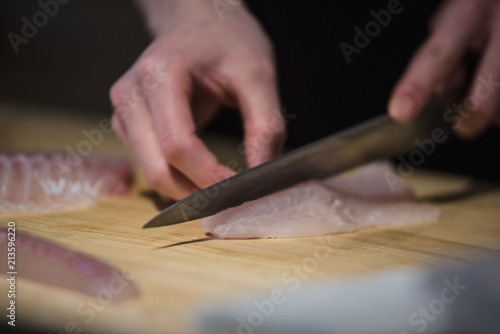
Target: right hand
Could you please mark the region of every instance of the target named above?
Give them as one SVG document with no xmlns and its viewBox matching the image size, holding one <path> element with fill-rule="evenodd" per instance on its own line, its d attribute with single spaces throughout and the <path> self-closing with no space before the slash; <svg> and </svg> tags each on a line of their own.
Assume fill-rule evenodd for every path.
<svg viewBox="0 0 500 334">
<path fill-rule="evenodd" d="M 222 22 L 210 1 L 200 0 L 143 0 L 146 7 L 155 4 L 146 13 L 156 37 L 135 63 L 111 88 L 110 96 L 115 109 L 112 120 L 115 131 L 135 154 L 149 184 L 164 197 L 179 200 L 197 191 L 234 174 L 232 170 L 220 164 L 196 134 L 198 128 L 212 119 L 221 103 L 239 107 L 244 121 L 246 158 L 250 167 L 261 163 L 277 155 L 282 147 L 286 133 L 277 90 L 276 75 L 271 44 L 259 25 L 241 2 L 232 12 L 226 12 Z"/>
<path fill-rule="evenodd" d="M 466 88 L 465 98 L 463 102 L 454 106 L 454 110 L 458 112 L 454 127 L 459 136 L 470 139 L 476 137 L 491 125 L 500 126 L 500 93 L 498 89 L 500 74 L 500 62 L 498 56 L 500 52 L 500 0 L 449 0 L 444 2 L 430 23 L 431 34 L 415 54 L 399 82 L 394 89 L 389 105 L 390 115 L 397 121 L 408 122 L 418 114 L 433 93 L 459 91 Z M 472 54 L 476 54 L 475 69 L 471 79 L 467 79 L 467 70 L 466 61 Z"/>
</svg>

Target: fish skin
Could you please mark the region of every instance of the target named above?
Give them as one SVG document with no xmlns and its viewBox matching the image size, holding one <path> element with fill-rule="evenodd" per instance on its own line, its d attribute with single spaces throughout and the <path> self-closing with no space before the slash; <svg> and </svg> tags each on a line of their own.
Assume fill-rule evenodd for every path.
<svg viewBox="0 0 500 334">
<path fill-rule="evenodd" d="M 436 220 L 440 213 L 438 209 L 431 206 L 417 203 L 412 190 L 402 182 L 392 186 L 386 180 L 387 173 L 396 173 L 390 162 L 376 162 L 338 176 L 323 180 L 311 180 L 253 201 L 248 202 L 236 207 L 227 209 L 215 215 L 202 219 L 202 226 L 210 233 L 219 238 L 267 238 L 315 236 L 334 233 L 352 232 L 366 227 L 382 225 L 394 225 L 418 223 Z"/>
<path fill-rule="evenodd" d="M 83 157 L 79 156 L 71 158 L 61 153 L 0 153 L 0 214 L 8 214 L 15 213 L 19 214 L 44 213 L 59 211 L 74 210 L 86 208 L 94 204 L 102 197 L 108 195 L 121 195 L 128 193 L 128 184 L 133 176 L 133 170 L 131 165 L 126 159 L 119 157 L 89 156 Z"/>
<path fill-rule="evenodd" d="M 21 278 L 52 286 L 71 290 L 91 296 L 95 298 L 102 291 L 114 301 L 122 301 L 140 295 L 133 281 L 120 270 L 96 258 L 54 243 L 46 239 L 24 232 L 0 226 L 0 255 L 3 260 L 0 268 L 4 274 L 15 270 L 17 276 Z M 8 268 L 7 254 L 9 246 L 9 231 L 15 238 L 13 242 L 15 246 L 14 270 Z"/>
</svg>

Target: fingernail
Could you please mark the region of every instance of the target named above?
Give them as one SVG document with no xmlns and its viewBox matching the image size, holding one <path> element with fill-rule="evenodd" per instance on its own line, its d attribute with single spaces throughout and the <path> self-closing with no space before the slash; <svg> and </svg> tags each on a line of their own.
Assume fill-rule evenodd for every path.
<svg viewBox="0 0 500 334">
<path fill-rule="evenodd" d="M 389 109 L 390 115 L 400 121 L 409 121 L 415 113 L 415 109 L 416 105 L 413 99 L 404 96 L 396 99 L 392 102 Z"/>
</svg>

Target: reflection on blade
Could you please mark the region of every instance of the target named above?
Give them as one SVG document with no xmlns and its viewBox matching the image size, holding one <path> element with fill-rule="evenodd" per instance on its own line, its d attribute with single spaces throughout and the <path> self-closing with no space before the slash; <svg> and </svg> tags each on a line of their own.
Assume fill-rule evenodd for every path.
<svg viewBox="0 0 500 334">
<path fill-rule="evenodd" d="M 384 115 L 342 132 L 322 139 L 257 166 L 206 188 L 178 202 L 167 208 L 147 223 L 144 228 L 155 227 L 180 223 L 209 216 L 227 208 L 237 206 L 245 202 L 256 199 L 313 178 L 322 179 L 332 175 L 337 174 L 375 160 L 387 158 L 407 152 L 416 146 L 415 141 L 432 137 L 432 131 L 439 129 L 444 133 L 449 133 L 450 125 L 445 123 L 442 118 L 443 106 L 437 99 L 433 99 L 419 117 L 410 123 L 402 124 L 392 121 L 388 116 Z"/>
</svg>

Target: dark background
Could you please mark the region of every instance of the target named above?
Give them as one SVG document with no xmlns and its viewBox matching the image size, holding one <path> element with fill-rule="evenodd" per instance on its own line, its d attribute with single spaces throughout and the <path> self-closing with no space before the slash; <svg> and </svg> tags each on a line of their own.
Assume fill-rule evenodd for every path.
<svg viewBox="0 0 500 334">
<path fill-rule="evenodd" d="M 403 12 L 392 16 L 391 23 L 358 54 L 353 54 L 351 64 L 347 63 L 339 47 L 341 41 L 353 44 L 355 26 L 362 28 L 369 21 L 373 20 L 369 11 L 386 9 L 388 1 L 277 0 L 257 1 L 247 1 L 251 9 L 260 20 L 274 42 L 277 57 L 281 97 L 288 114 L 297 115 L 289 124 L 288 145 L 301 145 L 385 112 L 386 103 L 393 86 L 403 71 L 412 54 L 427 34 L 427 22 L 438 2 L 402 0 Z M 115 0 L 102 1 L 92 0 L 80 1 L 74 0 L 60 7 L 59 13 L 48 22 L 28 44 L 19 46 L 20 52 L 15 54 L 6 36 L 10 32 L 20 33 L 23 15 L 30 19 L 40 8 L 36 1 L 4 1 L 0 6 L 0 31 L 2 35 L 0 46 L 0 99 L 25 103 L 71 108 L 105 116 L 112 114 L 108 95 L 109 88 L 130 66 L 151 41 L 136 7 L 131 1 Z M 476 141 L 468 142 L 457 140 L 450 144 L 442 145 L 423 163 L 426 167 L 467 174 L 482 178 L 499 180 L 498 163 L 493 161 L 500 136 L 498 130 L 490 130 Z M 225 109 L 207 130 L 240 135 L 242 121 L 234 110 Z"/>
</svg>

